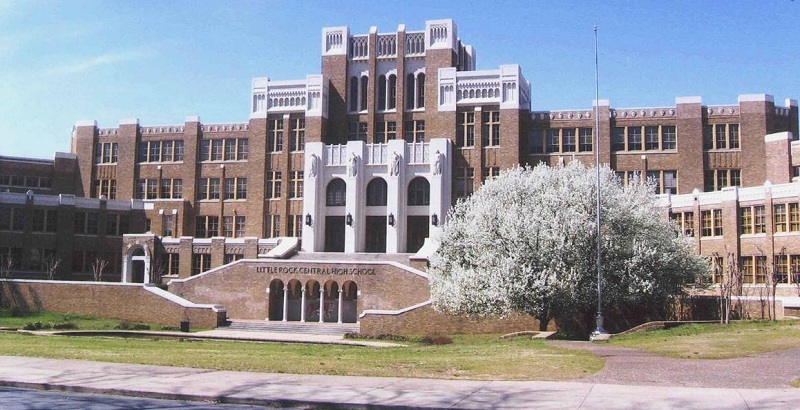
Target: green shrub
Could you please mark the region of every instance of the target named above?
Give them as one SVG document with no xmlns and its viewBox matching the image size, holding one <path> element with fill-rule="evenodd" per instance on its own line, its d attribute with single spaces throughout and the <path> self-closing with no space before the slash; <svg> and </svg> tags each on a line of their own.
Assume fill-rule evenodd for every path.
<svg viewBox="0 0 800 410">
<path fill-rule="evenodd" d="M 421 338 L 420 341 L 421 343 L 429 345 L 443 345 L 452 344 L 453 340 L 450 337 L 437 335 L 429 335 Z"/>
<path fill-rule="evenodd" d="M 70 322 L 65 322 L 61 323 L 56 323 L 52 325 L 52 328 L 55 329 L 63 330 L 78 329 L 78 328 L 77 324 Z"/>
</svg>

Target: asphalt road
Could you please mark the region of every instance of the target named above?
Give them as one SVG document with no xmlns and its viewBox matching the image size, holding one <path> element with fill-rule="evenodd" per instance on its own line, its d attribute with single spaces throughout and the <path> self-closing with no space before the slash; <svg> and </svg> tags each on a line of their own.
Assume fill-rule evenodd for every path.
<svg viewBox="0 0 800 410">
<path fill-rule="evenodd" d="M 175 409 L 199 410 L 208 409 L 221 410 L 236 409 L 240 410 L 263 408 L 250 406 L 168 400 L 94 394 L 88 394 L 57 391 L 47 391 L 0 387 L 0 407 L 4 410 L 33 410 L 72 409 L 107 410 L 120 410 Z"/>
</svg>

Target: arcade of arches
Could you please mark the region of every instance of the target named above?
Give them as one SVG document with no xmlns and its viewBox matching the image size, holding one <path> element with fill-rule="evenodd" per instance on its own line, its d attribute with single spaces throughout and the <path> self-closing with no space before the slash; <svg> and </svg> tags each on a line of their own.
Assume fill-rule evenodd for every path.
<svg viewBox="0 0 800 410">
<path fill-rule="evenodd" d="M 285 283 L 279 279 L 273 279 L 269 284 L 268 321 L 280 321 L 356 323 L 357 317 L 358 288 L 355 282 L 350 280 L 346 281 L 340 285 L 337 281 L 329 280 L 322 284 L 315 280 L 309 280 L 304 283 L 296 279 L 292 279 Z"/>
</svg>

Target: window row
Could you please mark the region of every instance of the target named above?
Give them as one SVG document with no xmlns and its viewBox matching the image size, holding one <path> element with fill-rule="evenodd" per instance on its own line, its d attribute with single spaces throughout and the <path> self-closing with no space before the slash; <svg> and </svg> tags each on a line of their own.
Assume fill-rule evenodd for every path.
<svg viewBox="0 0 800 410">
<path fill-rule="evenodd" d="M 773 266 L 768 266 L 768 260 L 766 256 L 760 255 L 754 256 L 742 256 L 739 260 L 739 268 L 741 272 L 742 283 L 747 284 L 761 284 L 770 283 L 770 278 L 772 283 L 781 284 L 796 283 L 800 282 L 800 255 L 776 255 L 773 260 Z M 718 268 L 714 279 L 718 282 L 722 281 L 723 273 Z M 772 273 L 772 278 L 767 277 Z"/>
<path fill-rule="evenodd" d="M 734 186 L 741 186 L 741 169 L 715 169 L 713 170 L 706 170 L 704 174 L 704 191 L 708 192 L 721 190 L 722 188 Z"/>
<path fill-rule="evenodd" d="M 593 152 L 593 136 L 591 128 L 557 128 L 553 129 L 533 129 L 529 135 L 529 145 L 531 153 L 562 153 L 589 152 Z"/>
<path fill-rule="evenodd" d="M 222 139 L 200 140 L 200 152 L 198 157 L 198 161 L 237 161 L 248 160 L 249 141 L 245 138 L 231 138 L 227 139 Z"/>
<path fill-rule="evenodd" d="M 649 183 L 654 184 L 654 192 L 657 194 L 678 194 L 677 170 L 648 170 L 645 175 L 645 180 Z M 629 184 L 642 182 L 641 173 L 638 171 L 616 171 L 616 174 L 623 186 L 628 186 Z"/>
<path fill-rule="evenodd" d="M 213 200 L 222 198 L 226 200 L 243 199 L 247 199 L 247 178 L 238 177 L 232 178 L 199 178 L 197 182 L 197 200 Z M 221 189 L 220 181 L 223 183 L 224 190 Z"/>
<path fill-rule="evenodd" d="M 641 126 L 613 127 L 611 130 L 611 151 L 625 151 L 676 150 L 676 126 Z"/>
<path fill-rule="evenodd" d="M 418 177 L 409 182 L 407 193 L 407 205 L 412 206 L 425 206 L 430 205 L 430 185 L 426 178 Z M 375 178 L 368 183 L 367 188 L 367 206 L 386 206 L 388 189 L 386 181 L 381 178 Z M 344 180 L 337 178 L 329 182 L 326 191 L 326 206 L 346 206 L 346 184 Z"/>
<path fill-rule="evenodd" d="M 118 143 L 114 142 L 104 142 L 95 144 L 94 162 L 95 164 L 118 163 L 118 158 L 119 152 Z"/>
<path fill-rule="evenodd" d="M 369 76 L 364 75 L 350 77 L 348 85 L 348 110 L 351 112 L 362 112 L 368 110 L 369 80 Z M 405 97 L 406 104 L 405 108 L 409 110 L 417 109 L 421 109 L 425 107 L 425 73 L 408 73 L 405 78 Z M 383 111 L 396 109 L 397 101 L 397 78 L 393 73 L 387 76 L 383 75 L 379 76 L 377 84 L 377 110 Z"/>
<path fill-rule="evenodd" d="M 197 216 L 195 226 L 195 238 L 208 238 L 220 236 L 220 218 L 217 216 Z M 222 227 L 221 236 L 228 237 L 245 237 L 245 232 L 246 218 L 243 216 L 222 216 Z"/>
<path fill-rule="evenodd" d="M 172 179 L 166 178 L 164 179 L 138 179 L 136 184 L 135 197 L 137 199 L 182 199 L 182 179 Z"/>
<path fill-rule="evenodd" d="M 99 198 L 104 195 L 108 199 L 116 199 L 117 185 L 115 179 L 98 179 L 94 181 L 94 189 L 92 190 L 92 194 L 94 198 Z"/>
<path fill-rule="evenodd" d="M 786 204 L 777 204 L 773 205 L 773 217 L 775 229 L 775 232 L 800 232 L 800 203 L 790 203 Z"/>
<path fill-rule="evenodd" d="M 30 188 L 52 188 L 52 179 L 49 177 L 27 176 L 21 175 L 0 175 L 0 186 L 8 186 Z"/>
<path fill-rule="evenodd" d="M 282 172 L 280 171 L 267 171 L 265 174 L 266 189 L 265 190 L 265 198 L 270 199 L 280 199 L 283 193 Z M 290 171 L 290 174 L 288 194 L 290 199 L 303 198 L 304 183 L 303 185 L 304 175 L 303 171 Z"/>
<path fill-rule="evenodd" d="M 710 124 L 703 127 L 703 142 L 705 150 L 718 149 L 739 149 L 740 147 L 739 124 Z"/>
<path fill-rule="evenodd" d="M 165 162 L 180 162 L 184 160 L 184 140 L 164 140 L 162 141 L 141 141 L 138 146 L 138 163 Z"/>
<path fill-rule="evenodd" d="M 92 250 L 74 250 L 72 256 L 72 272 L 91 273 L 96 274 L 99 279 L 102 274 L 111 273 L 117 273 L 121 272 L 121 254 L 116 252 L 101 254 Z"/>
</svg>

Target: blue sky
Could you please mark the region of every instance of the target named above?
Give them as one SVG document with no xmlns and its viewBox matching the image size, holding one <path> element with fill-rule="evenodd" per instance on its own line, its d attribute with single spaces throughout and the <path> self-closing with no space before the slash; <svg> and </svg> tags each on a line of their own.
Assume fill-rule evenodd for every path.
<svg viewBox="0 0 800 410">
<path fill-rule="evenodd" d="M 68 151 L 72 126 L 79 120 L 97 120 L 101 127 L 116 127 L 122 119 L 139 118 L 142 125 L 181 125 L 187 115 L 199 115 L 204 123 L 247 122 L 251 78 L 266 76 L 276 80 L 300 79 L 320 71 L 321 27 L 349 25 L 353 34 L 365 34 L 373 24 L 382 32 L 394 32 L 400 23 L 410 31 L 423 30 L 425 20 L 454 18 L 461 40 L 476 47 L 478 69 L 496 68 L 500 64 L 519 63 L 532 86 L 533 110 L 588 108 L 594 97 L 594 24 L 599 27 L 600 97 L 610 99 L 613 107 L 643 107 L 672 106 L 677 96 L 702 96 L 705 104 L 732 104 L 740 94 L 772 93 L 780 106 L 786 98 L 800 99 L 800 1 L 780 0 L 740 1 L 416 1 L 38 1 L 0 0 L 0 155 L 52 158 L 55 151 Z"/>
</svg>

